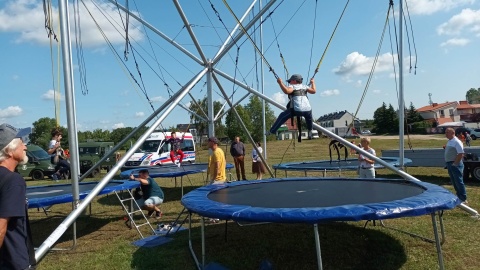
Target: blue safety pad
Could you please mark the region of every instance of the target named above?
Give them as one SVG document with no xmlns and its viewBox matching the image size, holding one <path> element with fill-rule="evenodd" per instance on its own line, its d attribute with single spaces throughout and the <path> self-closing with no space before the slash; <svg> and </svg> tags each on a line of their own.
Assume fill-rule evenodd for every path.
<svg viewBox="0 0 480 270">
<path fill-rule="evenodd" d="M 29 208 L 38 208 L 50 206 L 56 204 L 71 202 L 73 201 L 72 184 L 57 184 L 55 185 L 31 186 L 27 187 L 26 194 Z M 140 186 L 140 182 L 135 181 L 114 180 L 116 181 L 110 181 L 101 191 L 98 195 L 106 194 L 127 189 L 133 189 Z M 79 199 L 84 199 L 94 188 L 99 182 L 81 182 L 79 185 Z"/>
<path fill-rule="evenodd" d="M 273 179 L 257 181 L 239 181 L 225 184 L 204 186 L 187 193 L 180 201 L 190 211 L 206 217 L 241 222 L 315 223 L 331 221 L 346 221 L 375 220 L 424 215 L 442 210 L 451 209 L 460 204 L 460 199 L 445 188 L 427 182 L 385 179 L 331 178 L 287 178 L 285 179 Z"/>
<path fill-rule="evenodd" d="M 360 163 L 357 158 L 351 158 L 344 160 L 331 160 L 333 161 L 326 160 L 286 163 L 273 165 L 272 167 L 277 170 L 294 171 L 328 171 L 351 170 L 355 170 L 359 167 Z M 388 163 L 396 167 L 400 166 L 400 158 L 396 157 L 378 157 Z M 404 165 L 412 164 L 412 159 L 404 158 Z M 379 163 L 375 163 L 374 166 L 375 169 L 381 169 L 385 167 Z"/>
<path fill-rule="evenodd" d="M 175 165 L 153 166 L 141 167 L 124 171 L 120 173 L 120 177 L 127 180 L 132 173 L 136 177 L 138 177 L 138 172 L 142 169 L 148 169 L 150 177 L 155 178 L 159 178 L 178 177 L 190 174 L 194 174 L 199 173 L 206 172 L 208 168 L 208 163 L 197 163 L 193 164 L 183 164 L 182 166 L 178 167 Z M 232 164 L 228 163 L 226 165 L 226 169 L 230 169 L 234 167 Z"/>
<path fill-rule="evenodd" d="M 147 237 L 133 242 L 132 244 L 136 246 L 141 247 L 150 248 L 159 246 L 167 243 L 172 241 L 173 239 L 168 237 L 155 235 L 153 235 L 148 237 Z"/>
</svg>

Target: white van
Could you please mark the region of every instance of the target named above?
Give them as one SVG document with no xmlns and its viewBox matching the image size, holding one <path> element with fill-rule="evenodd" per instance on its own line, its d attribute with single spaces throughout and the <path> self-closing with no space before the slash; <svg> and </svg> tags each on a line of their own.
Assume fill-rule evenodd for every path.
<svg viewBox="0 0 480 270">
<path fill-rule="evenodd" d="M 319 134 L 317 130 L 312 130 L 312 139 L 317 139 L 319 138 Z M 302 131 L 301 136 L 302 139 L 308 139 L 308 131 Z"/>
<path fill-rule="evenodd" d="M 164 142 L 171 138 L 171 132 L 153 132 L 135 152 L 123 166 L 122 171 L 141 166 L 160 166 L 166 164 L 172 164 L 170 157 L 170 151 L 171 145 Z M 184 154 L 183 162 L 195 163 L 195 146 L 194 139 L 191 133 L 176 132 L 176 137 L 180 138 L 184 137 L 184 140 L 181 144 L 181 149 Z M 177 160 L 179 160 L 179 156 L 177 156 Z"/>
</svg>

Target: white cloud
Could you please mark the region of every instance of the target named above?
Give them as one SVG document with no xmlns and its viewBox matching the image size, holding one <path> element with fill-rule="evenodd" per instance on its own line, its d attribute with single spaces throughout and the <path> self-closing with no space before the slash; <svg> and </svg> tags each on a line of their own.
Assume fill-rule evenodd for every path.
<svg viewBox="0 0 480 270">
<path fill-rule="evenodd" d="M 272 99 L 278 103 L 282 105 L 286 105 L 288 101 L 288 96 L 281 92 L 277 92 L 273 94 Z"/>
<path fill-rule="evenodd" d="M 469 34 L 473 33 L 480 36 L 480 10 L 464 9 L 458 14 L 453 16 L 446 22 L 437 27 L 437 33 L 440 35 L 458 35 L 465 31 Z"/>
<path fill-rule="evenodd" d="M 114 124 L 112 127 L 112 129 L 123 128 L 125 127 L 125 124 L 123 123 L 116 123 L 118 124 Z"/>
<path fill-rule="evenodd" d="M 21 78 L 20 77 L 19 75 L 13 75 L 12 78 L 13 80 L 17 80 Z"/>
<path fill-rule="evenodd" d="M 440 44 L 441 47 L 452 46 L 463 46 L 467 45 L 470 41 L 469 39 L 461 38 L 455 38 L 447 40 L 447 41 Z"/>
<path fill-rule="evenodd" d="M 376 90 L 371 91 L 375 94 L 381 94 L 381 90 L 376 89 Z"/>
<path fill-rule="evenodd" d="M 152 103 L 155 102 L 161 102 L 167 100 L 161 96 L 156 96 L 158 97 L 154 97 L 150 98 L 150 100 Z"/>
<path fill-rule="evenodd" d="M 341 94 L 339 93 L 341 92 L 337 89 L 334 89 L 330 90 L 326 90 L 320 93 L 320 96 L 325 97 L 337 95 Z"/>
<path fill-rule="evenodd" d="M 357 52 L 353 52 L 348 55 L 342 63 L 336 68 L 332 70 L 338 75 L 350 76 L 351 75 L 366 75 L 370 74 L 374 61 L 374 57 L 368 57 L 364 55 Z M 392 67 L 392 62 L 394 58 L 391 53 L 386 53 L 379 56 L 375 69 L 375 72 L 389 71 Z"/>
<path fill-rule="evenodd" d="M 0 107 L 0 119 L 7 118 L 15 117 L 21 115 L 23 111 L 23 109 L 18 106 L 10 106 L 2 110 Z"/>
<path fill-rule="evenodd" d="M 476 1 L 474 0 L 412 0 L 408 2 L 408 9 L 411 14 L 428 15 L 441 11 L 447 11 L 455 8 L 461 6 L 472 4 Z"/>
<path fill-rule="evenodd" d="M 54 100 L 57 94 L 58 95 L 59 95 L 60 100 L 63 100 L 63 97 L 61 93 L 55 93 L 55 91 L 50 89 L 51 90 L 49 90 L 43 94 L 42 94 L 41 98 L 45 100 Z"/>
<path fill-rule="evenodd" d="M 40 43 L 45 45 L 49 44 L 44 25 L 45 16 L 44 15 L 42 1 L 28 0 L 18 0 L 16 1 L 9 1 L 0 12 L 0 32 L 9 32 L 17 34 L 14 41 L 19 43 L 28 42 Z M 88 11 L 90 11 L 102 30 L 112 44 L 123 44 L 125 40 L 120 33 L 124 33 L 121 21 L 119 17 L 118 11 L 113 4 L 107 3 L 98 3 L 97 5 L 101 11 L 90 1 L 85 1 L 88 12 L 82 4 L 80 6 L 81 28 L 83 46 L 97 46 L 106 44 L 104 38 L 97 28 Z M 143 39 L 143 35 L 138 26 L 140 24 L 131 17 L 130 22 L 129 35 L 134 39 L 138 41 Z M 58 9 L 55 5 L 52 10 L 54 21 L 53 30 L 58 32 Z M 74 20 L 74 8 L 71 3 L 69 7 L 72 28 Z M 76 34 L 72 31 L 72 35 Z M 118 33 L 117 29 L 120 29 Z"/>
<path fill-rule="evenodd" d="M 145 115 L 145 113 L 143 112 L 136 112 L 135 115 L 135 117 L 140 118 L 144 117 Z"/>
</svg>

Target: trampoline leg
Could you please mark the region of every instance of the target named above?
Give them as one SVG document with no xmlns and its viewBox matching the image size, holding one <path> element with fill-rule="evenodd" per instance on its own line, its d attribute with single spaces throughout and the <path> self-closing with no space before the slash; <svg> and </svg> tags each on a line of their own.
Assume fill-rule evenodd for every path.
<svg viewBox="0 0 480 270">
<path fill-rule="evenodd" d="M 204 269 L 205 265 L 206 258 L 205 243 L 205 221 L 204 217 L 202 217 L 201 222 L 201 234 L 202 252 L 202 269 Z"/>
<path fill-rule="evenodd" d="M 314 233 L 316 250 L 317 258 L 317 265 L 319 270 L 321 270 L 323 269 L 322 262 L 320 244 L 320 239 L 318 231 L 318 224 L 314 224 Z"/>
<path fill-rule="evenodd" d="M 192 240 L 192 221 L 191 223 L 192 218 L 192 214 L 193 213 L 189 212 L 188 217 L 189 218 L 188 239 L 189 249 L 192 256 L 198 269 L 200 270 L 204 268 L 204 261 L 201 266 L 200 264 L 193 249 Z M 202 226 L 204 225 L 203 221 L 203 217 L 201 222 Z M 202 238 L 202 242 L 203 244 L 203 240 Z"/>
<path fill-rule="evenodd" d="M 431 214 L 432 220 L 432 224 L 434 233 L 436 249 L 437 249 L 437 254 L 439 266 L 439 269 L 442 270 L 444 269 L 443 255 L 442 252 L 440 240 L 439 238 L 437 225 L 436 218 L 436 214 L 435 212 Z M 442 230 L 442 235 L 443 233 L 443 227 Z M 438 217 L 441 219 L 441 216 Z"/>
</svg>

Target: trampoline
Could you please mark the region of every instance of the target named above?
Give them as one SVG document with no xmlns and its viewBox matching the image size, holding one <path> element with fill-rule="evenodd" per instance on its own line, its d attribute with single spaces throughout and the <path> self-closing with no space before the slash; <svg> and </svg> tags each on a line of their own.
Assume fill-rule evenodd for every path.
<svg viewBox="0 0 480 270">
<path fill-rule="evenodd" d="M 39 208 L 46 207 L 57 204 L 65 203 L 73 201 L 72 186 L 71 184 L 60 184 L 56 185 L 36 186 L 27 187 L 26 196 L 28 200 L 28 208 Z M 139 187 L 140 183 L 136 181 L 110 181 L 99 194 L 99 195 L 111 193 L 117 191 L 132 189 Z M 84 199 L 89 193 L 99 182 L 81 182 L 79 185 L 79 198 Z"/>
<path fill-rule="evenodd" d="M 287 171 L 304 171 L 306 177 L 308 171 L 323 171 L 321 172 L 334 171 L 356 170 L 359 166 L 359 162 L 357 158 L 352 158 L 344 160 L 331 160 L 333 161 L 325 160 L 314 161 L 300 162 L 295 162 L 272 165 L 275 171 L 275 177 L 277 170 L 281 170 L 285 171 L 285 177 L 287 177 Z M 377 157 L 380 159 L 396 167 L 400 166 L 400 157 Z M 380 169 L 385 168 L 382 164 L 376 163 L 374 165 L 374 169 Z M 412 164 L 412 159 L 404 158 L 404 165 Z"/>
<path fill-rule="evenodd" d="M 444 236 L 443 225 L 440 212 L 447 209 L 451 209 L 460 204 L 459 199 L 449 191 L 441 187 L 430 183 L 402 180 L 380 179 L 305 178 L 278 179 L 248 182 L 244 181 L 201 187 L 186 194 L 181 201 L 190 214 L 196 213 L 204 217 L 215 218 L 240 222 L 248 222 L 305 223 L 314 225 L 318 265 L 321 270 L 320 244 L 317 224 L 322 222 L 337 221 L 381 220 L 405 217 L 410 217 L 431 214 L 439 263 L 442 269 L 443 263 L 437 225 L 437 215 L 440 222 L 442 236 Z M 192 255 L 196 258 L 192 248 Z M 204 225 L 202 221 L 202 231 Z"/>
<path fill-rule="evenodd" d="M 175 165 L 159 166 L 150 166 L 138 167 L 134 169 L 126 170 L 120 173 L 120 177 L 127 180 L 132 173 L 136 177 L 138 177 L 138 172 L 142 169 L 148 169 L 150 177 L 155 178 L 175 178 L 175 188 L 177 185 L 177 177 L 180 177 L 181 189 L 182 197 L 184 193 L 183 190 L 183 177 L 190 174 L 194 174 L 207 172 L 208 167 L 208 163 L 197 163 L 193 164 L 182 164 L 181 168 Z M 226 167 L 231 181 L 231 175 L 230 171 L 234 166 L 227 162 Z"/>
</svg>

